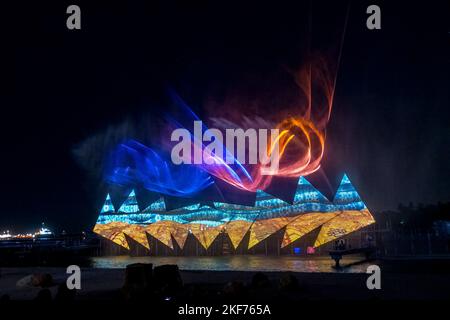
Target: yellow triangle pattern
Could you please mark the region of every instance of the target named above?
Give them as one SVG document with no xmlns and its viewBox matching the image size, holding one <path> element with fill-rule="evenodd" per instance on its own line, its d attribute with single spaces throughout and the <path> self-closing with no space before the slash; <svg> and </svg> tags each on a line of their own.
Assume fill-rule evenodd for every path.
<svg viewBox="0 0 450 320">
<path fill-rule="evenodd" d="M 252 224 L 252 223 L 247 221 L 241 220 L 234 220 L 226 224 L 225 228 L 235 250 L 237 248 L 241 242 Z"/>
<path fill-rule="evenodd" d="M 122 231 L 128 236 L 149 250 L 150 250 L 150 248 L 147 236 L 145 229 L 141 226 L 137 225 L 127 225 Z"/>
<path fill-rule="evenodd" d="M 281 246 L 282 248 L 288 245 L 317 228 L 328 221 L 334 218 L 340 212 L 332 212 L 328 213 L 309 213 L 301 215 L 297 217 L 291 222 L 287 225 L 282 242 Z"/>
<path fill-rule="evenodd" d="M 248 248 L 249 249 L 279 230 L 285 226 L 296 217 L 280 217 L 278 218 L 268 219 L 262 220 L 258 220 L 253 223 L 250 230 L 250 237 L 249 241 Z"/>
<path fill-rule="evenodd" d="M 179 224 L 172 229 L 172 233 L 171 233 L 173 237 L 176 241 L 178 245 L 182 250 L 186 242 L 189 232 L 189 225 Z"/>
<path fill-rule="evenodd" d="M 196 226 L 195 228 L 191 229 L 192 233 L 197 239 L 200 243 L 205 249 L 208 249 L 209 247 L 220 233 L 222 231 L 223 227 L 223 226 L 214 227 L 210 227 L 202 226 L 198 227 Z"/>
<path fill-rule="evenodd" d="M 352 232 L 367 226 L 376 222 L 373 217 L 367 209 L 364 209 L 360 211 L 344 211 L 340 214 L 323 225 L 313 247 L 317 247 L 339 238 Z"/>
<path fill-rule="evenodd" d="M 220 233 L 224 231 L 228 234 L 234 248 L 236 249 L 242 241 L 246 233 L 250 228 L 249 249 L 284 227 L 286 227 L 281 246 L 285 247 L 318 227 L 322 226 L 313 247 L 318 247 L 369 225 L 375 222 L 374 218 L 366 208 L 360 211 L 351 210 L 327 213 L 309 213 L 293 217 L 282 217 L 251 222 L 240 220 L 232 221 L 217 227 L 208 227 L 202 224 L 181 224 L 171 221 L 160 221 L 146 226 L 132 225 L 121 222 L 113 222 L 106 224 L 95 224 L 94 232 L 129 250 L 129 245 L 126 239 L 125 234 L 146 248 L 150 248 L 146 232 L 172 249 L 174 249 L 172 236 L 182 249 L 190 231 L 205 249 L 208 249 Z"/>
<path fill-rule="evenodd" d="M 161 221 L 148 225 L 145 229 L 150 235 L 157 239 L 164 244 L 172 249 L 173 249 L 173 245 L 171 235 L 171 230 L 175 227 L 175 223 L 171 221 Z"/>
<path fill-rule="evenodd" d="M 113 223 L 103 224 L 96 224 L 94 228 L 94 232 L 100 235 L 105 238 L 110 240 L 119 245 L 129 250 L 129 245 L 122 231 L 128 224 L 120 222 L 111 222 Z"/>
</svg>

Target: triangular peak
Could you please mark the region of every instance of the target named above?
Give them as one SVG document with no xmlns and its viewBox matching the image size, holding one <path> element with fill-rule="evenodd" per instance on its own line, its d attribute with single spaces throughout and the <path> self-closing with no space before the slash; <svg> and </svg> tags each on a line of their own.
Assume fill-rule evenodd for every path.
<svg viewBox="0 0 450 320">
<path fill-rule="evenodd" d="M 139 209 L 138 204 L 136 199 L 136 195 L 134 190 L 132 190 L 129 195 L 128 197 L 120 207 L 118 211 L 120 213 L 135 213 L 139 212 Z"/>
<path fill-rule="evenodd" d="M 347 174 L 344 173 L 343 177 L 340 184 L 342 185 L 343 184 L 347 184 L 347 183 L 351 184 L 351 183 L 347 175 Z"/>
<path fill-rule="evenodd" d="M 306 186 L 311 187 L 316 190 L 316 191 L 320 193 L 317 189 L 317 188 L 312 185 L 311 182 L 308 181 L 304 176 L 300 176 L 298 183 L 298 186 Z"/>
<path fill-rule="evenodd" d="M 311 185 L 309 181 L 308 182 L 304 176 L 300 176 L 298 183 L 298 185 Z"/>
<path fill-rule="evenodd" d="M 355 189 L 347 175 L 347 174 L 344 173 L 338 188 L 336 192 L 336 196 L 339 193 L 350 191 L 352 191 L 356 192 L 356 189 Z"/>
<path fill-rule="evenodd" d="M 150 204 L 143 212 L 147 213 L 148 212 L 162 212 L 166 211 L 166 207 L 163 196 L 162 198 L 161 196 L 158 200 Z"/>
<path fill-rule="evenodd" d="M 103 205 L 100 213 L 102 214 L 109 213 L 113 213 L 115 210 L 111 200 L 110 194 L 108 193 L 106 197 L 105 201 Z"/>
<path fill-rule="evenodd" d="M 344 174 L 339 186 L 337 190 L 334 198 L 333 203 L 339 206 L 341 210 L 358 210 L 367 209 L 361 198 L 348 177 L 347 174 Z"/>
<path fill-rule="evenodd" d="M 330 203 L 330 201 L 319 191 L 304 177 L 300 176 L 298 183 L 296 192 L 294 196 L 294 205 L 295 203 L 304 202 L 311 202 Z"/>
</svg>

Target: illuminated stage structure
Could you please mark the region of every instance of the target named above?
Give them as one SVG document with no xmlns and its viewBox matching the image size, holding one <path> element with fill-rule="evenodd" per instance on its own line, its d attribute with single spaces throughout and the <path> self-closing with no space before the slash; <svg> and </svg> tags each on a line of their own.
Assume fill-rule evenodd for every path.
<svg viewBox="0 0 450 320">
<path fill-rule="evenodd" d="M 169 248 L 174 249 L 174 241 L 182 251 L 190 233 L 206 251 L 220 234 L 226 234 L 235 250 L 241 245 L 248 251 L 275 233 L 284 231 L 280 247 L 285 247 L 306 235 L 319 230 L 311 246 L 318 247 L 374 223 L 374 219 L 348 178 L 345 174 L 332 202 L 324 196 L 304 177 L 300 177 L 293 203 L 287 203 L 258 189 L 254 206 L 247 206 L 215 202 L 209 206 L 198 204 L 167 211 L 162 197 L 143 210 L 139 209 L 134 189 L 116 212 L 108 194 L 93 231 L 126 249 L 130 249 L 130 238 L 150 250 L 149 235 Z M 244 243 L 244 238 L 249 239 Z"/>
</svg>

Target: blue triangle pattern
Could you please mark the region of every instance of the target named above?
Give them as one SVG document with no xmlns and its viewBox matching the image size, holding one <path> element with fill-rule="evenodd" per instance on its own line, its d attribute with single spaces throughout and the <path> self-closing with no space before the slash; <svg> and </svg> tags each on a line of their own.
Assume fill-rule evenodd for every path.
<svg viewBox="0 0 450 320">
<path fill-rule="evenodd" d="M 334 199 L 333 203 L 341 210 L 362 210 L 367 208 L 346 174 L 344 174 L 340 184 L 336 193 Z"/>
</svg>

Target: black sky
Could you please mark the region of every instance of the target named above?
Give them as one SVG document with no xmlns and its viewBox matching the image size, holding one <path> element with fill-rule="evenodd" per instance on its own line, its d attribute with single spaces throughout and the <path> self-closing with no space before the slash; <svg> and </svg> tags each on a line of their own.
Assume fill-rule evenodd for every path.
<svg viewBox="0 0 450 320">
<path fill-rule="evenodd" d="M 289 63 L 306 41 L 305 32 L 308 16 L 313 20 L 312 41 L 320 47 L 339 39 L 347 8 L 347 2 L 313 1 L 312 11 L 309 2 L 278 3 L 249 2 L 245 5 L 231 2 L 183 1 L 143 1 L 112 3 L 106 1 L 44 2 L 21 4 L 7 10 L 5 49 L 6 74 L 10 75 L 2 99 L 2 169 L 0 227 L 24 230 L 45 221 L 57 229 L 77 230 L 89 228 L 95 221 L 104 196 L 103 191 L 81 167 L 73 152 L 80 143 L 130 119 L 137 119 L 164 107 L 164 90 L 169 82 L 192 105 L 201 106 L 211 82 L 231 86 L 234 76 Z M 449 6 L 447 2 L 430 1 L 420 6 L 407 2 L 376 2 L 382 9 L 382 30 L 370 31 L 365 27 L 366 9 L 373 1 L 352 1 L 337 82 L 333 111 L 327 132 L 327 141 L 323 170 L 335 188 L 343 172 L 347 172 L 369 208 L 374 211 L 395 208 L 400 202 L 429 203 L 450 200 L 450 103 Z M 65 24 L 67 5 L 79 4 L 82 11 L 82 31 L 68 31 Z"/>
</svg>

